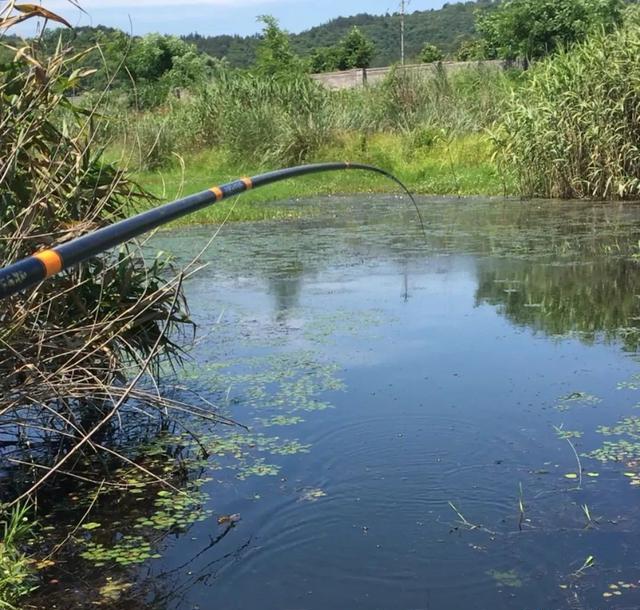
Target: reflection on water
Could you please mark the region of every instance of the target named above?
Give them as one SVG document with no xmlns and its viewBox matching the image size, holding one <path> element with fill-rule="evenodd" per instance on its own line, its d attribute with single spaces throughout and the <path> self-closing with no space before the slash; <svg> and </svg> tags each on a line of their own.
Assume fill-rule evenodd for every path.
<svg viewBox="0 0 640 610">
<path fill-rule="evenodd" d="M 599 260 L 573 261 L 550 266 L 528 261 L 506 261 L 502 266 L 493 261 L 487 266 L 479 264 L 477 298 L 478 304 L 487 303 L 497 307 L 500 313 L 516 325 L 529 327 L 550 335 L 561 336 L 572 332 L 588 342 L 620 340 L 628 351 L 637 351 L 640 326 L 640 278 L 638 262 L 603 257 Z"/>
<path fill-rule="evenodd" d="M 242 516 L 234 527 L 219 526 L 213 517 L 162 543 L 161 556 L 142 573 L 148 607 L 175 610 L 218 608 L 396 610 L 631 608 L 640 607 L 640 468 L 638 370 L 640 207 L 610 205 L 428 200 L 423 203 L 428 235 L 426 243 L 409 206 L 399 199 L 354 199 L 327 200 L 325 217 L 306 222 L 228 226 L 206 255 L 212 263 L 187 286 L 201 338 L 194 352 L 195 364 L 181 380 L 186 389 L 199 391 L 252 429 L 213 442 L 215 466 L 203 488 L 211 514 Z M 203 227 L 162 234 L 159 245 L 185 261 L 203 245 L 211 230 Z"/>
</svg>

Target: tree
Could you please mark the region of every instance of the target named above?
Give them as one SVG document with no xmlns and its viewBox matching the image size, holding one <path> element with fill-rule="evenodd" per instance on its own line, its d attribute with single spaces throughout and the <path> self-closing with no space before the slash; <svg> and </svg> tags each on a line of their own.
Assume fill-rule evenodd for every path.
<svg viewBox="0 0 640 610">
<path fill-rule="evenodd" d="M 331 72 L 339 69 L 341 62 L 340 49 L 337 47 L 321 47 L 313 51 L 310 58 L 310 68 L 312 73 Z"/>
<path fill-rule="evenodd" d="M 460 44 L 455 53 L 455 59 L 462 62 L 479 61 L 490 59 L 495 59 L 495 53 L 492 53 L 487 47 L 486 41 L 475 39 L 465 39 Z"/>
<path fill-rule="evenodd" d="M 611 31 L 622 22 L 624 4 L 623 0 L 508 0 L 490 13 L 478 18 L 477 28 L 490 49 L 494 51 L 499 58 L 510 60 L 537 60 L 560 49 L 585 40 L 589 34 L 600 29 Z"/>
<path fill-rule="evenodd" d="M 211 59 L 197 52 L 196 47 L 176 37 L 152 34 L 139 38 L 133 39 L 130 56 L 127 60 L 127 66 L 136 82 L 136 104 L 140 107 L 153 107 L 164 102 L 171 91 L 176 91 L 204 82 L 210 71 Z"/>
<path fill-rule="evenodd" d="M 369 67 L 375 51 L 375 46 L 361 31 L 358 27 L 354 26 L 349 32 L 336 46 L 319 48 L 315 49 L 310 58 L 310 70 L 315 73 L 338 70 L 346 70 L 356 68 L 365 69 Z"/>
<path fill-rule="evenodd" d="M 259 73 L 268 75 L 281 74 L 301 71 L 302 67 L 302 63 L 299 58 L 292 50 L 288 33 L 280 28 L 277 19 L 269 15 L 263 15 L 257 19 L 264 24 L 261 40 L 257 50 L 257 55 L 256 68 Z"/>
<path fill-rule="evenodd" d="M 430 43 L 426 43 L 423 48 L 420 55 L 420 61 L 424 63 L 433 63 L 441 61 L 444 59 L 444 55 L 442 51 L 436 46 Z"/>
<path fill-rule="evenodd" d="M 344 70 L 354 68 L 358 68 L 365 69 L 369 67 L 375 51 L 375 46 L 361 31 L 356 25 L 350 31 L 345 38 L 342 39 L 339 45 L 340 62 L 338 68 Z"/>
</svg>

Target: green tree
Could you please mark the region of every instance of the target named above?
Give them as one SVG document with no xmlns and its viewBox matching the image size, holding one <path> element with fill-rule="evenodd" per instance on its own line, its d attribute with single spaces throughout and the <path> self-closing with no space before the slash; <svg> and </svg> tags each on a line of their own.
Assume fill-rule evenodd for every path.
<svg viewBox="0 0 640 610">
<path fill-rule="evenodd" d="M 475 39 L 466 39 L 461 42 L 455 53 L 455 57 L 457 61 L 465 62 L 474 61 L 481 61 L 491 59 L 495 59 L 495 53 L 492 53 L 487 47 L 486 41 Z"/>
<path fill-rule="evenodd" d="M 339 69 L 341 64 L 341 58 L 340 49 L 337 47 L 321 47 L 313 51 L 310 58 L 310 68 L 312 73 L 331 72 Z"/>
<path fill-rule="evenodd" d="M 130 56 L 127 60 L 127 67 L 136 82 L 136 102 L 139 107 L 153 107 L 165 102 L 170 92 L 182 89 L 205 82 L 213 59 L 198 53 L 195 46 L 175 37 L 151 34 L 140 38 L 133 39 Z"/>
<path fill-rule="evenodd" d="M 358 68 L 365 69 L 369 67 L 375 51 L 375 46 L 361 31 L 357 26 L 354 26 L 347 35 L 340 41 L 339 48 L 340 61 L 338 67 L 343 70 L 354 68 Z"/>
<path fill-rule="evenodd" d="M 265 25 L 257 52 L 256 70 L 261 74 L 268 75 L 299 72 L 302 68 L 302 63 L 299 58 L 293 51 L 291 47 L 289 36 L 285 31 L 280 28 L 277 19 L 270 15 L 263 15 L 257 19 Z"/>
<path fill-rule="evenodd" d="M 420 61 L 424 63 L 433 63 L 441 61 L 444 59 L 444 55 L 442 51 L 436 46 L 430 43 L 426 43 L 423 48 L 420 55 Z"/>
<path fill-rule="evenodd" d="M 490 49 L 494 51 L 498 57 L 509 60 L 519 59 L 526 62 L 539 59 L 558 50 L 582 41 L 591 33 L 602 28 L 606 31 L 611 31 L 622 22 L 624 4 L 623 0 L 508 0 L 489 13 L 478 18 L 477 28 Z"/>
</svg>

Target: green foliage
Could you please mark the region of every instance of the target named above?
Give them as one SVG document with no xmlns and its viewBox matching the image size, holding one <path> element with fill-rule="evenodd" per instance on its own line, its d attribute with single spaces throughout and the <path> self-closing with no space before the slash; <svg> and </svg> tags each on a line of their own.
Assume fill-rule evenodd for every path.
<svg viewBox="0 0 640 610">
<path fill-rule="evenodd" d="M 236 159 L 285 164 L 301 162 L 309 158 L 321 146 L 331 139 L 331 109 L 326 102 L 329 93 L 303 73 L 282 79 L 276 75 L 259 79 L 243 74 L 230 74 L 206 91 L 200 99 L 205 124 L 217 125 L 217 139 Z"/>
<path fill-rule="evenodd" d="M 152 169 L 172 164 L 176 154 L 185 154 L 214 146 L 236 163 L 259 165 L 289 164 L 317 159 L 319 152 L 338 144 L 344 135 L 356 132 L 364 135 L 379 131 L 398 131 L 405 135 L 413 132 L 428 133 L 431 140 L 457 134 L 482 131 L 499 115 L 501 105 L 514 81 L 511 75 L 496 69 L 479 66 L 449 74 L 443 67 L 432 74 L 417 74 L 394 70 L 382 85 L 345 91 L 328 91 L 302 72 L 257 76 L 232 70 L 221 70 L 211 86 L 201 88 L 187 99 L 174 102 L 160 112 L 144 113 L 123 113 L 119 123 L 119 141 L 137 168 Z"/>
<path fill-rule="evenodd" d="M 508 0 L 500 5 L 495 11 L 479 17 L 477 27 L 486 42 L 489 49 L 501 58 L 509 60 L 536 60 L 585 40 L 588 35 L 602 29 L 609 32 L 622 22 L 623 0 Z"/>
<path fill-rule="evenodd" d="M 375 51 L 371 59 L 371 66 L 387 66 L 400 61 L 400 47 L 399 42 L 400 18 L 398 14 L 372 15 L 364 13 L 348 17 L 341 17 L 291 37 L 292 49 L 303 58 L 313 57 L 319 49 L 336 49 L 341 41 L 355 25 L 369 40 L 375 41 Z M 418 58 L 425 39 L 438 46 L 446 55 L 453 54 L 459 44 L 459 40 L 473 36 L 475 32 L 476 9 L 492 10 L 496 3 L 492 0 L 480 0 L 476 2 L 447 3 L 441 9 L 411 12 L 406 18 L 406 50 L 409 58 Z M 257 37 L 221 36 L 205 37 L 198 34 L 187 36 L 186 40 L 196 45 L 199 50 L 217 58 L 226 58 L 232 67 L 249 68 L 255 63 L 257 47 L 260 41 Z M 314 70 L 327 71 L 333 68 L 323 67 Z M 311 65 L 318 66 L 316 58 Z"/>
<path fill-rule="evenodd" d="M 438 65 L 432 74 L 421 74 L 394 68 L 380 87 L 373 88 L 368 92 L 353 94 L 372 98 L 367 101 L 368 112 L 372 117 L 372 128 L 377 129 L 396 129 L 409 130 L 426 128 L 440 130 L 443 135 L 449 133 L 468 133 L 482 130 L 500 116 L 502 102 L 508 97 L 513 83 L 517 82 L 517 76 L 489 67 L 479 66 L 460 71 L 450 72 L 442 65 Z"/>
<path fill-rule="evenodd" d="M 126 66 L 134 81 L 136 106 L 140 108 L 154 107 L 163 103 L 171 92 L 178 91 L 204 83 L 210 73 L 211 63 L 192 46 L 175 37 L 151 34 L 142 38 L 133 40 L 130 54 L 126 61 Z"/>
<path fill-rule="evenodd" d="M 130 566 L 143 563 L 152 558 L 158 558 L 161 556 L 154 554 L 150 543 L 146 541 L 143 537 L 127 535 L 123 537 L 117 545 L 113 546 L 107 546 L 98 542 L 88 541 L 85 546 L 86 550 L 81 553 L 82 558 L 95 563 L 96 566 L 101 567 L 112 562 L 123 567 Z"/>
<path fill-rule="evenodd" d="M 321 72 L 359 68 L 367 69 L 375 52 L 375 45 L 362 33 L 358 27 L 354 26 L 349 32 L 336 46 L 316 49 L 311 55 L 310 64 L 311 71 L 315 73 Z"/>
<path fill-rule="evenodd" d="M 2 523 L 3 529 L 0 545 L 0 610 L 16 610 L 21 599 L 34 590 L 33 570 L 29 561 L 20 548 L 31 534 L 33 527 L 33 523 L 29 518 L 29 509 L 23 505 L 15 508 L 7 515 Z"/>
<path fill-rule="evenodd" d="M 545 197 L 615 199 L 637 198 L 640 193 L 640 152 L 637 145 L 640 134 L 638 130 L 640 107 L 640 65 L 637 60 L 640 49 L 640 29 L 630 26 L 611 34 L 599 33 L 569 52 L 564 52 L 536 66 L 525 85 L 514 94 L 495 137 L 503 162 L 515 170 L 523 195 Z"/>
<path fill-rule="evenodd" d="M 433 63 L 441 61 L 444 59 L 444 55 L 440 49 L 436 46 L 430 43 L 426 43 L 423 48 L 420 55 L 420 60 L 424 63 Z"/>
<path fill-rule="evenodd" d="M 341 62 L 341 55 L 339 47 L 321 47 L 313 51 L 310 57 L 309 66 L 312 73 L 332 72 L 338 70 Z"/>
<path fill-rule="evenodd" d="M 375 50 L 375 46 L 361 31 L 357 26 L 354 26 L 340 43 L 339 48 L 339 69 L 344 70 L 354 68 L 359 68 L 364 69 L 369 67 Z"/>
<path fill-rule="evenodd" d="M 486 41 L 473 38 L 474 39 L 464 39 L 456 51 L 455 54 L 455 60 L 464 62 L 473 61 L 479 61 L 495 59 L 495 53 L 487 47 Z"/>
<path fill-rule="evenodd" d="M 215 60 L 199 52 L 196 46 L 176 37 L 157 34 L 150 34 L 143 37 L 133 37 L 117 29 L 99 26 L 95 28 L 84 27 L 73 30 L 46 30 L 38 44 L 42 53 L 47 56 L 55 53 L 59 43 L 65 48 L 72 47 L 76 53 L 84 53 L 82 63 L 84 67 L 95 71 L 77 84 L 76 94 L 82 91 L 102 92 L 107 89 L 125 95 L 131 104 L 139 108 L 152 108 L 164 103 L 172 93 L 202 84 L 210 77 L 215 66 Z"/>
<path fill-rule="evenodd" d="M 255 70 L 261 76 L 285 75 L 300 72 L 302 68 L 302 63 L 292 50 L 288 34 L 280 28 L 278 22 L 273 16 L 263 15 L 258 20 L 264 24 L 261 40 L 258 47 Z"/>
</svg>

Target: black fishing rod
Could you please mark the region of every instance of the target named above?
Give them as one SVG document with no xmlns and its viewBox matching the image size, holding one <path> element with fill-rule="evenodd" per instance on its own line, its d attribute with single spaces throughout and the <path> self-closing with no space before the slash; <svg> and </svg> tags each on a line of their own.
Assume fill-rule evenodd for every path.
<svg viewBox="0 0 640 610">
<path fill-rule="evenodd" d="M 424 226 L 419 209 L 411 193 L 400 180 L 385 170 L 365 164 L 343 162 L 305 165 L 270 172 L 250 178 L 246 177 L 158 207 L 135 216 L 118 222 L 56 247 L 38 252 L 0 270 L 0 299 L 6 298 L 38 284 L 44 280 L 116 246 L 173 221 L 243 192 L 295 177 L 323 172 L 343 170 L 363 170 L 378 173 L 394 181 L 407 193 L 414 205 L 424 233 Z"/>
</svg>

